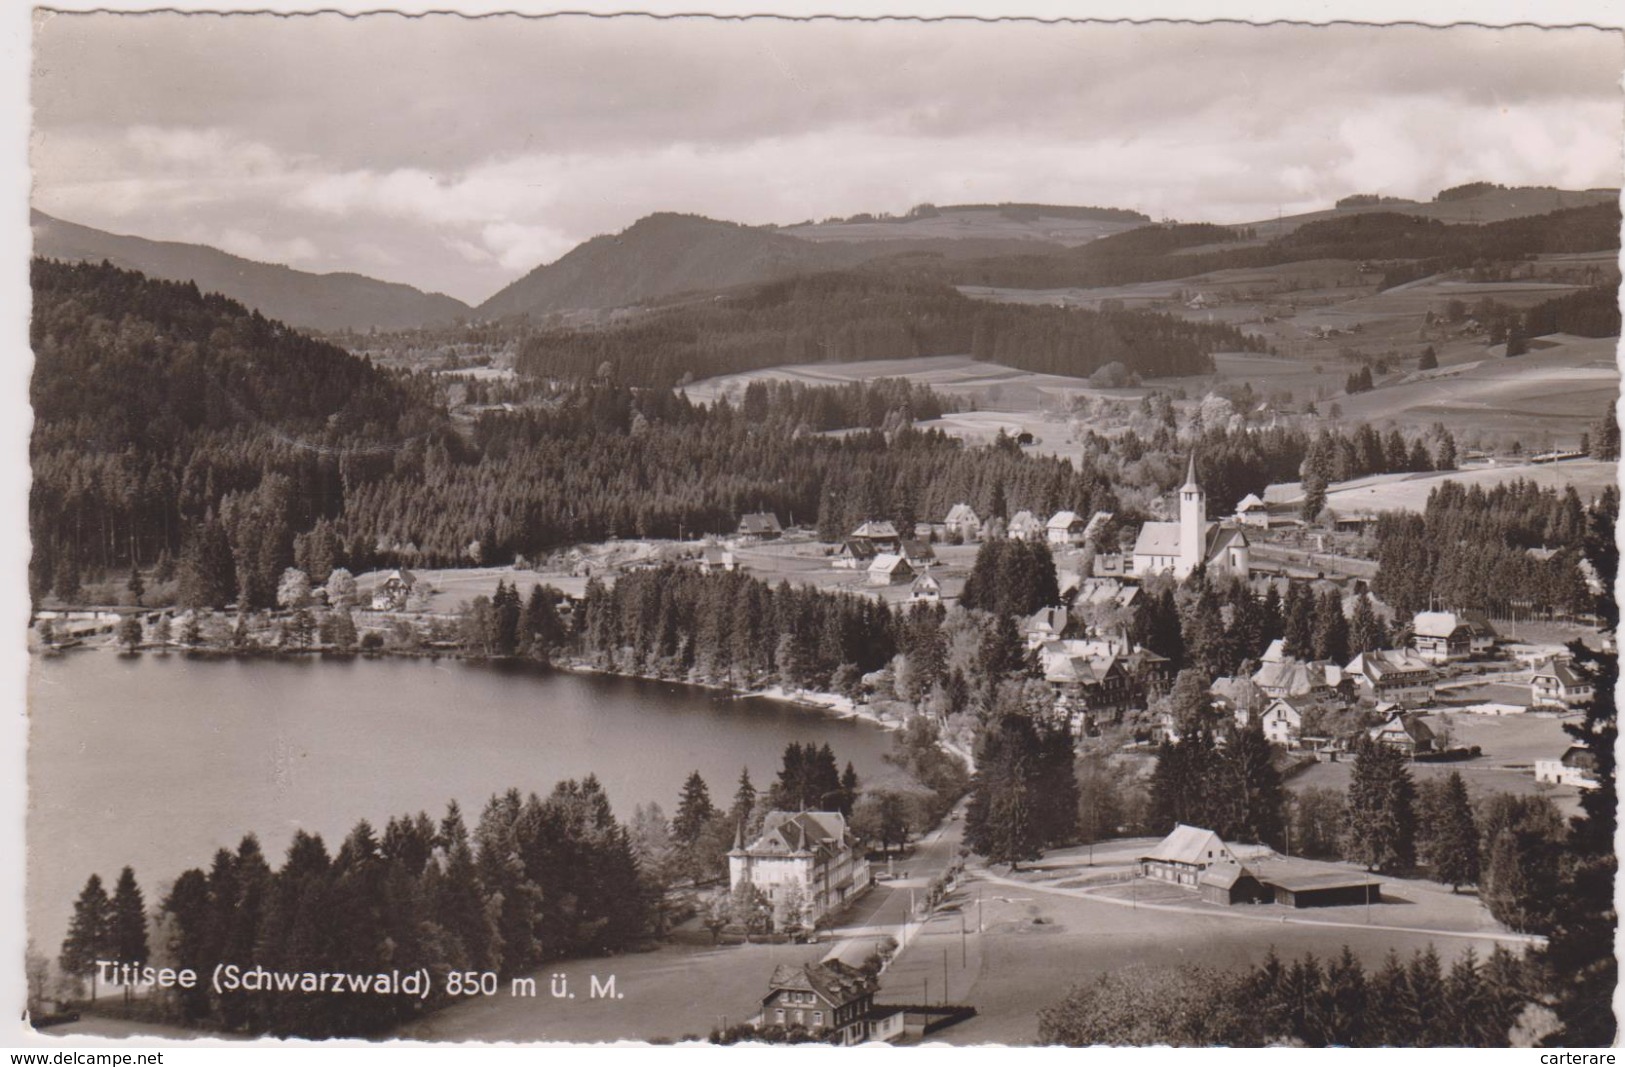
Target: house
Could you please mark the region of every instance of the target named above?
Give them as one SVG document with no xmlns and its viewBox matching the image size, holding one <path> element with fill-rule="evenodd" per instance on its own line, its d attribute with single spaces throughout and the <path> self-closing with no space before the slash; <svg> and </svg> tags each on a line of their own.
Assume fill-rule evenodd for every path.
<svg viewBox="0 0 1625 1067">
<path fill-rule="evenodd" d="M 835 554 L 834 566 L 838 568 L 857 569 L 866 568 L 880 553 L 868 539 L 848 539 Z"/>
<path fill-rule="evenodd" d="M 1267 505 L 1256 494 L 1248 493 L 1237 505 L 1234 521 L 1241 525 L 1262 529 L 1269 529 L 1269 514 Z"/>
<path fill-rule="evenodd" d="M 1435 699 L 1435 672 L 1428 662 L 1417 652 L 1407 648 L 1395 650 L 1371 650 L 1360 654 L 1346 666 L 1345 672 L 1353 678 L 1360 691 L 1376 700 L 1414 706 L 1429 704 Z"/>
<path fill-rule="evenodd" d="M 1260 722 L 1266 739 L 1272 743 L 1288 747 L 1293 747 L 1301 736 L 1303 717 L 1301 709 L 1290 700 L 1283 698 L 1276 698 L 1269 703 L 1260 716 Z"/>
<path fill-rule="evenodd" d="M 374 590 L 371 602 L 371 609 L 377 611 L 401 611 L 406 609 L 411 594 L 417 583 L 416 577 L 409 571 L 403 568 L 390 571 Z"/>
<path fill-rule="evenodd" d="M 732 551 L 714 546 L 704 548 L 697 560 L 698 566 L 702 573 L 731 572 L 737 569 L 738 565 Z"/>
<path fill-rule="evenodd" d="M 825 962 L 777 965 L 770 979 L 768 994 L 763 998 L 760 1012 L 749 1021 L 757 1027 L 774 1026 L 803 1029 L 813 1034 L 831 1035 L 839 1045 L 856 1045 L 870 1038 L 867 1019 L 872 1008 L 877 979 L 833 957 Z"/>
<path fill-rule="evenodd" d="M 738 538 L 746 542 L 758 542 L 778 539 L 783 535 L 783 529 L 775 513 L 769 512 L 747 513 L 742 516 L 737 531 Z"/>
<path fill-rule="evenodd" d="M 1413 644 L 1419 654 L 1429 663 L 1440 664 L 1465 660 L 1471 656 L 1471 630 L 1454 612 L 1417 612 L 1413 622 Z"/>
<path fill-rule="evenodd" d="M 1013 540 L 1034 541 L 1043 539 L 1045 532 L 1045 525 L 1031 511 L 1021 510 L 1010 518 L 1007 528 L 1007 537 Z"/>
<path fill-rule="evenodd" d="M 1136 648 L 1123 657 L 1124 668 L 1137 691 L 1136 695 L 1143 699 L 1146 693 L 1152 692 L 1163 693 L 1170 688 L 1175 676 L 1171 660 L 1145 648 Z"/>
<path fill-rule="evenodd" d="M 1084 717 L 1109 716 L 1115 720 L 1126 710 L 1132 701 L 1135 691 L 1121 656 L 1114 653 L 1052 656 L 1045 659 L 1044 678 L 1054 694 L 1057 710 Z"/>
<path fill-rule="evenodd" d="M 1484 613 L 1477 611 L 1464 611 L 1461 616 L 1463 623 L 1469 628 L 1470 654 L 1475 657 L 1492 653 L 1498 644 L 1499 635 Z"/>
<path fill-rule="evenodd" d="M 806 909 L 805 920 L 810 923 L 849 902 L 868 888 L 872 880 L 865 855 L 849 831 L 844 817 L 839 812 L 823 811 L 794 812 L 774 811 L 767 814 L 758 838 L 746 846 L 741 825 L 736 831 L 735 846 L 728 852 L 731 890 L 748 880 L 779 910 L 792 883 L 799 889 Z"/>
<path fill-rule="evenodd" d="M 1023 620 L 1020 628 L 1029 648 L 1036 648 L 1045 643 L 1061 638 L 1072 621 L 1068 609 L 1061 607 L 1050 607 L 1041 609 L 1033 615 Z"/>
<path fill-rule="evenodd" d="M 1236 857 L 1222 839 L 1212 830 L 1180 824 L 1149 853 L 1139 859 L 1139 873 L 1144 876 L 1178 884 L 1197 886 L 1203 872 L 1216 864 L 1225 862 L 1236 863 Z"/>
<path fill-rule="evenodd" d="M 1114 578 L 1086 577 L 1081 580 L 1073 599 L 1073 607 L 1107 607 L 1126 608 L 1132 606 L 1138 599 L 1141 591 L 1139 585 L 1128 585 Z"/>
<path fill-rule="evenodd" d="M 1580 675 L 1566 658 L 1554 657 L 1537 666 L 1531 676 L 1532 699 L 1535 706 L 1559 707 L 1568 708 L 1591 699 L 1593 692 L 1592 684 Z"/>
<path fill-rule="evenodd" d="M 848 538 L 848 543 L 857 542 L 867 542 L 876 554 L 889 552 L 896 553 L 901 550 L 902 539 L 892 522 L 871 520 L 860 525 Z"/>
<path fill-rule="evenodd" d="M 1102 552 L 1097 553 L 1094 559 L 1093 576 L 1097 578 L 1110 579 L 1122 579 L 1132 577 L 1132 557 L 1127 557 L 1121 552 Z"/>
<path fill-rule="evenodd" d="M 1244 728 L 1268 705 L 1270 698 L 1255 686 L 1249 678 L 1230 676 L 1215 679 L 1208 689 L 1215 706 L 1227 710 L 1231 713 L 1238 728 Z"/>
<path fill-rule="evenodd" d="M 915 539 L 907 539 L 902 542 L 899 554 L 919 571 L 935 562 L 936 558 L 934 551 L 928 541 Z"/>
<path fill-rule="evenodd" d="M 1054 514 L 1045 525 L 1046 540 L 1053 545 L 1078 545 L 1083 543 L 1087 522 L 1075 512 L 1068 510 L 1062 510 Z"/>
<path fill-rule="evenodd" d="M 1210 523 L 1206 517 L 1205 495 L 1196 483 L 1193 455 L 1189 462 L 1186 482 L 1179 490 L 1179 520 L 1174 522 L 1146 522 L 1142 526 L 1133 550 L 1132 573 L 1138 577 L 1170 571 L 1177 580 L 1184 580 L 1199 565 L 1206 565 L 1209 570 L 1226 572 L 1246 580 L 1251 577 L 1250 546 L 1242 526 L 1232 523 Z"/>
<path fill-rule="evenodd" d="M 870 586 L 889 586 L 911 580 L 915 575 L 915 569 L 900 555 L 888 552 L 877 555 L 867 569 L 867 581 Z"/>
<path fill-rule="evenodd" d="M 1537 781 L 1571 785 L 1583 788 L 1596 788 L 1598 784 L 1596 777 L 1596 755 L 1586 748 L 1572 745 L 1559 759 L 1543 759 L 1535 761 L 1534 772 Z"/>
<path fill-rule="evenodd" d="M 917 602 L 941 602 L 941 584 L 927 572 L 922 574 L 913 582 L 910 599 Z"/>
<path fill-rule="evenodd" d="M 1368 734 L 1373 742 L 1398 749 L 1410 756 L 1433 751 L 1435 742 L 1434 734 L 1424 721 L 1421 715 L 1400 710 L 1392 713 L 1384 723 L 1371 729 Z"/>
<path fill-rule="evenodd" d="M 1343 670 L 1331 662 L 1305 662 L 1289 657 L 1272 659 L 1267 652 L 1258 669 L 1252 676 L 1252 683 L 1270 698 L 1309 698 L 1320 699 L 1332 697 L 1344 684 Z"/>
<path fill-rule="evenodd" d="M 981 519 L 967 503 L 957 503 L 950 509 L 944 521 L 947 534 L 951 537 L 957 536 L 962 541 L 975 541 L 980 537 L 982 525 Z"/>
</svg>

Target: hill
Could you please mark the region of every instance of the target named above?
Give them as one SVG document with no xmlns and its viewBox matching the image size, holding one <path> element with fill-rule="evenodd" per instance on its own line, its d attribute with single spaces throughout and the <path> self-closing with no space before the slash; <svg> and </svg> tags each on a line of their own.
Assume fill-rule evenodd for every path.
<svg viewBox="0 0 1625 1067">
<path fill-rule="evenodd" d="M 896 240 L 900 238 L 1028 240 L 1073 246 L 1148 224 L 1152 220 L 1138 212 L 1119 209 L 1009 203 L 936 206 L 923 204 L 901 217 L 862 215 L 782 228 L 780 232 L 809 240 L 866 242 Z"/>
<path fill-rule="evenodd" d="M 539 266 L 480 305 L 476 312 L 487 320 L 583 309 L 624 307 L 678 296 L 776 281 L 798 275 L 854 267 L 874 260 L 919 258 L 931 262 L 1009 254 L 1034 244 L 1010 234 L 967 235 L 962 239 L 917 237 L 897 231 L 882 239 L 848 240 L 810 240 L 771 228 L 753 227 L 692 215 L 657 213 L 640 220 L 621 233 L 592 238 L 552 263 Z"/>
<path fill-rule="evenodd" d="M 30 213 L 35 255 L 66 262 L 107 262 L 158 279 L 195 282 L 201 291 L 218 292 L 266 316 L 302 329 L 325 331 L 409 328 L 445 322 L 470 314 L 470 307 L 455 298 L 352 273 L 318 274 L 246 259 L 204 245 L 159 241 L 111 233 L 64 221 L 36 211 Z"/>
</svg>

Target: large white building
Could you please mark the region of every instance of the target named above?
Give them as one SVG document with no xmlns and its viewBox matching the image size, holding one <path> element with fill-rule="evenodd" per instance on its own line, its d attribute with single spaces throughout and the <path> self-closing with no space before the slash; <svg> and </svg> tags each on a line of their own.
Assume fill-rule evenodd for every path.
<svg viewBox="0 0 1625 1067">
<path fill-rule="evenodd" d="M 1247 580 L 1250 575 L 1249 541 L 1240 525 L 1207 521 L 1205 495 L 1197 484 L 1193 455 L 1190 460 L 1186 481 L 1179 491 L 1179 519 L 1175 522 L 1148 522 L 1143 525 L 1133 551 L 1133 575 L 1142 577 L 1170 571 L 1177 580 L 1184 580 L 1200 563 L 1215 571 L 1223 570 Z"/>
<path fill-rule="evenodd" d="M 862 849 L 850 834 L 844 817 L 836 811 L 772 812 L 766 816 L 759 837 L 747 845 L 740 834 L 729 853 L 730 887 L 736 889 L 743 881 L 750 881 L 769 899 L 777 913 L 790 884 L 797 884 L 810 921 L 840 907 L 871 885 L 870 871 Z"/>
</svg>

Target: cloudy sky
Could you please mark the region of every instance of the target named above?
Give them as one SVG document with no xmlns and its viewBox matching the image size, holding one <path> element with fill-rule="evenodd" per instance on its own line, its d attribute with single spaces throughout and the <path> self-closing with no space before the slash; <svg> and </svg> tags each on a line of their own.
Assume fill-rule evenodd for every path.
<svg viewBox="0 0 1625 1067">
<path fill-rule="evenodd" d="M 1475 179 L 1576 188 L 1621 184 L 1621 36 L 1598 30 L 872 23 L 556 18 L 552 20 L 60 14 L 38 21 L 33 83 L 35 207 L 65 219 L 122 233 L 211 244 L 238 254 L 316 271 L 353 270 L 478 302 L 529 269 L 656 210 L 684 211 L 755 224 L 910 208 L 912 204 L 1011 200 L 1132 207 L 1157 217 L 1239 222 L 1325 206 L 1352 191 L 1428 198 L 1441 187 Z"/>
</svg>

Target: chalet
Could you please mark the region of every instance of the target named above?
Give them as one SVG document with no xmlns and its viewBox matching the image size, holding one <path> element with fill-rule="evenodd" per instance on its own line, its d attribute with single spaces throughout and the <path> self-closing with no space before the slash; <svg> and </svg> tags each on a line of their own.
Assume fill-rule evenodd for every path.
<svg viewBox="0 0 1625 1067">
<path fill-rule="evenodd" d="M 968 504 L 958 503 L 951 508 L 944 521 L 947 534 L 951 537 L 957 536 L 960 540 L 970 542 L 980 538 L 982 526 L 981 519 Z"/>
<path fill-rule="evenodd" d="M 1472 652 L 1471 630 L 1454 612 L 1417 612 L 1413 622 L 1413 644 L 1420 656 L 1430 663 L 1441 664 L 1469 659 Z"/>
<path fill-rule="evenodd" d="M 1368 734 L 1371 740 L 1379 744 L 1395 748 L 1410 756 L 1433 751 L 1435 742 L 1434 734 L 1419 714 L 1394 711 L 1384 723 L 1371 729 Z"/>
<path fill-rule="evenodd" d="M 1537 666 L 1531 675 L 1531 691 L 1534 705 L 1539 706 L 1568 708 L 1591 699 L 1593 692 L 1592 684 L 1580 675 L 1568 660 L 1554 657 Z"/>
<path fill-rule="evenodd" d="M 1543 759 L 1535 761 L 1534 772 L 1537 781 L 1576 786 L 1582 788 L 1596 788 L 1598 784 L 1596 776 L 1596 755 L 1582 746 L 1571 746 L 1559 759 Z"/>
<path fill-rule="evenodd" d="M 867 583 L 872 586 L 889 586 L 912 580 L 915 575 L 915 569 L 900 555 L 888 552 L 877 555 L 867 568 Z"/>
<path fill-rule="evenodd" d="M 844 817 L 839 812 L 821 811 L 798 812 L 774 811 L 767 814 L 758 838 L 746 846 L 741 825 L 736 831 L 735 845 L 729 852 L 730 888 L 737 889 L 744 881 L 751 881 L 777 909 L 792 883 L 800 889 L 809 922 L 839 908 L 871 886 L 871 876 L 864 853 L 850 833 Z"/>
<path fill-rule="evenodd" d="M 1007 537 L 1012 540 L 1031 541 L 1042 540 L 1045 534 L 1045 525 L 1031 511 L 1021 510 L 1010 518 L 1007 528 Z"/>
<path fill-rule="evenodd" d="M 698 567 L 702 573 L 709 573 L 732 572 L 739 567 L 732 551 L 714 546 L 704 548 L 697 560 Z"/>
<path fill-rule="evenodd" d="M 1234 518 L 1235 522 L 1241 525 L 1262 529 L 1269 529 L 1269 514 L 1267 505 L 1255 494 L 1249 493 L 1238 503 Z"/>
<path fill-rule="evenodd" d="M 941 584 L 927 572 L 920 575 L 912 584 L 910 600 L 918 602 L 926 602 L 935 603 L 941 600 Z"/>
<path fill-rule="evenodd" d="M 1343 670 L 1335 664 L 1328 662 L 1305 662 L 1289 657 L 1272 660 L 1267 654 L 1252 678 L 1253 684 L 1270 698 L 1329 698 L 1335 695 L 1344 684 Z"/>
<path fill-rule="evenodd" d="M 1473 656 L 1486 655 L 1493 652 L 1499 641 L 1499 635 L 1484 613 L 1477 611 L 1466 611 L 1462 613 L 1462 621 L 1469 628 L 1470 651 Z"/>
<path fill-rule="evenodd" d="M 1045 525 L 1045 538 L 1051 545 L 1078 545 L 1083 543 L 1087 522 L 1074 511 L 1064 510 L 1054 514 Z"/>
<path fill-rule="evenodd" d="M 867 1019 L 872 1009 L 877 980 L 862 971 L 834 958 L 819 963 L 781 964 L 774 969 L 759 1013 L 749 1021 L 758 1027 L 775 1026 L 803 1029 L 813 1034 L 830 1035 L 838 1045 L 860 1044 L 869 1038 Z"/>
<path fill-rule="evenodd" d="M 1395 650 L 1371 650 L 1357 655 L 1344 670 L 1353 679 L 1361 693 L 1379 701 L 1416 706 L 1431 703 L 1435 698 L 1435 672 L 1428 662 L 1417 652 L 1407 648 Z"/>
<path fill-rule="evenodd" d="M 1210 523 L 1206 517 L 1205 495 L 1195 481 L 1194 455 L 1190 460 L 1186 482 L 1179 490 L 1179 520 L 1174 522 L 1145 522 L 1134 545 L 1132 568 L 1134 575 L 1142 577 L 1170 571 L 1176 579 L 1183 580 L 1200 564 L 1212 571 L 1222 571 L 1247 580 L 1251 573 L 1249 542 L 1241 526 L 1230 523 Z"/>
<path fill-rule="evenodd" d="M 1047 658 L 1044 677 L 1055 696 L 1055 705 L 1058 710 L 1092 716 L 1105 715 L 1117 719 L 1132 703 L 1134 688 L 1121 656 L 1112 653 L 1087 656 L 1069 655 Z"/>
<path fill-rule="evenodd" d="M 782 536 L 783 529 L 775 513 L 771 512 L 747 513 L 742 516 L 737 531 L 738 538 L 746 542 L 757 542 L 775 540 Z"/>
<path fill-rule="evenodd" d="M 401 611 L 406 609 L 411 594 L 417 583 L 416 577 L 409 571 L 403 568 L 388 572 L 375 589 L 371 601 L 371 609 L 377 611 Z"/>
<path fill-rule="evenodd" d="M 889 552 L 896 553 L 901 549 L 902 539 L 892 522 L 871 520 L 860 525 L 848 538 L 848 542 L 867 542 L 873 549 L 876 554 Z"/>
<path fill-rule="evenodd" d="M 1202 875 L 1208 868 L 1223 862 L 1236 863 L 1236 857 L 1222 839 L 1211 830 L 1180 824 L 1149 853 L 1139 859 L 1139 875 L 1183 885 L 1197 886 Z"/>
<path fill-rule="evenodd" d="M 1303 716 L 1301 709 L 1291 701 L 1283 698 L 1276 698 L 1269 703 L 1260 716 L 1260 722 L 1266 739 L 1272 743 L 1287 747 L 1295 746 L 1302 733 Z"/>
<path fill-rule="evenodd" d="M 1065 607 L 1050 607 L 1042 609 L 1022 621 L 1020 629 L 1029 648 L 1036 648 L 1047 642 L 1057 640 L 1063 636 L 1071 622 L 1071 616 Z"/>
</svg>

